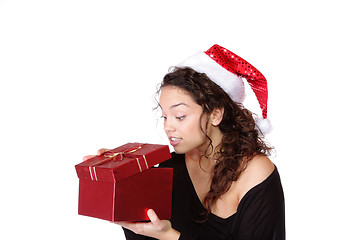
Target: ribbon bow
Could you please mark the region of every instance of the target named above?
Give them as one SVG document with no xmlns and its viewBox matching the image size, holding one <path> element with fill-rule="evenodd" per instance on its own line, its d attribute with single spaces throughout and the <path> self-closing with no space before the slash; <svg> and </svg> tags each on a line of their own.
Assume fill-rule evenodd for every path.
<svg viewBox="0 0 360 240">
<path fill-rule="evenodd" d="M 99 162 L 92 166 L 97 166 L 104 163 L 112 160 L 116 160 L 117 157 L 120 156 L 120 160 L 118 161 L 122 161 L 124 157 L 132 157 L 131 154 L 132 153 L 136 152 L 137 150 L 141 149 L 144 144 L 143 144 L 136 147 L 130 148 L 123 151 L 118 152 L 110 151 L 105 152 L 100 155 L 102 155 L 106 158 L 105 159 Z M 140 154 L 133 154 L 135 155 L 139 155 L 143 156 Z"/>
<path fill-rule="evenodd" d="M 94 180 L 98 181 L 98 179 L 96 173 L 95 167 L 101 165 L 110 161 L 114 160 L 115 161 L 120 155 L 120 160 L 118 161 L 122 161 L 124 157 L 136 157 L 140 172 L 142 172 L 142 169 L 139 160 L 138 156 L 142 157 L 145 163 L 147 169 L 148 169 L 148 165 L 144 154 L 136 154 L 135 152 L 142 148 L 144 144 L 141 144 L 141 145 L 123 150 L 124 151 L 107 151 L 101 154 L 100 156 L 104 156 L 106 158 L 102 160 L 89 166 L 89 170 L 91 179 Z"/>
</svg>

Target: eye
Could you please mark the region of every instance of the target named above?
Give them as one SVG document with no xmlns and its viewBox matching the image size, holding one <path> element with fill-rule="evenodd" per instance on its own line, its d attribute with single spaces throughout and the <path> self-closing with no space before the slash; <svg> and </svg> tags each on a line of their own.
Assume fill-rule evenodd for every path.
<svg viewBox="0 0 360 240">
<path fill-rule="evenodd" d="M 180 121 L 184 119 L 186 117 L 184 116 L 178 116 L 180 117 L 176 117 L 176 119 L 180 120 Z"/>
<path fill-rule="evenodd" d="M 159 118 L 166 120 L 168 118 L 166 116 L 162 116 Z"/>
</svg>

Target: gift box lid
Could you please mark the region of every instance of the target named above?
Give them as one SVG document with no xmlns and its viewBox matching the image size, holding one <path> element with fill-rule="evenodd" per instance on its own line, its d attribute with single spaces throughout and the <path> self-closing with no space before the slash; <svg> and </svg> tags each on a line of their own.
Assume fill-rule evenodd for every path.
<svg viewBox="0 0 360 240">
<path fill-rule="evenodd" d="M 89 159 L 75 166 L 78 177 L 95 181 L 118 181 L 147 170 L 155 165 L 167 160 L 171 158 L 171 154 L 167 145 L 150 144 L 142 143 L 128 143 L 126 144 Z"/>
</svg>

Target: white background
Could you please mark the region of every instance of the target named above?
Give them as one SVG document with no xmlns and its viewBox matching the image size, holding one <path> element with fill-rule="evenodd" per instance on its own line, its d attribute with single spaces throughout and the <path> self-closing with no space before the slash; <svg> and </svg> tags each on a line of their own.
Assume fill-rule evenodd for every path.
<svg viewBox="0 0 360 240">
<path fill-rule="evenodd" d="M 1 239 L 123 239 L 122 228 L 102 220 L 77 215 L 77 200 L 78 182 L 74 165 L 82 161 L 82 156 L 95 153 L 98 148 L 105 147 L 112 148 L 132 141 L 168 144 L 152 110 L 155 105 L 153 98 L 157 85 L 169 67 L 198 51 L 205 51 L 213 44 L 217 43 L 240 55 L 254 65 L 267 77 L 269 84 L 269 116 L 275 129 L 267 138 L 278 151 L 272 158 L 278 167 L 282 178 L 286 201 L 287 239 L 359 239 L 359 157 L 358 153 L 359 53 L 359 13 L 354 1 L 192 1 L 184 0 L 180 1 L 38 0 L 0 0 L 0 99 L 1 195 L 0 199 Z"/>
</svg>

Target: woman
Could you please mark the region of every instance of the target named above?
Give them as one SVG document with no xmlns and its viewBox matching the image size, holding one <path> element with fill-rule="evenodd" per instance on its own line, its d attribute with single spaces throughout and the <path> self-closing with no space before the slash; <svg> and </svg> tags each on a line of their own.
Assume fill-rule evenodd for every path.
<svg viewBox="0 0 360 240">
<path fill-rule="evenodd" d="M 164 129 L 175 151 L 172 155 L 172 159 L 160 164 L 160 167 L 170 167 L 174 169 L 172 216 L 170 221 L 158 219 L 154 210 L 147 211 L 151 222 L 141 223 L 119 222 L 124 228 L 126 239 L 147 239 L 151 237 L 158 239 L 247 239 L 285 239 L 284 208 L 283 193 L 279 175 L 276 168 L 267 156 L 271 150 L 262 139 L 262 135 L 254 121 L 253 114 L 236 101 L 243 98 L 244 91 L 235 86 L 226 87 L 213 76 L 210 81 L 208 74 L 199 72 L 207 72 L 191 65 L 187 63 L 174 68 L 165 76 L 161 85 L 159 103 L 164 121 Z M 235 55 L 237 60 L 246 62 L 244 68 L 252 73 L 256 72 L 257 76 L 264 79 L 262 74 L 244 60 L 218 45 L 214 45 L 212 50 L 208 50 L 207 55 L 213 59 L 216 64 L 222 61 L 228 63 L 226 58 L 233 59 Z M 258 81 L 247 77 L 246 72 L 239 75 L 250 81 Z M 226 55 L 213 58 L 217 51 Z M 262 109 L 266 119 L 266 105 Z M 194 68 L 186 67 L 190 65 Z"/>
</svg>

